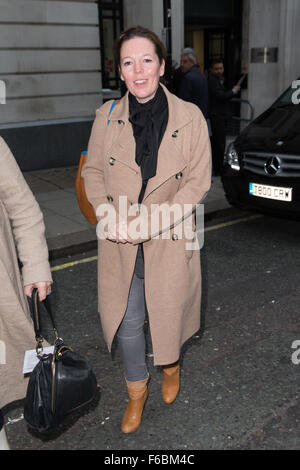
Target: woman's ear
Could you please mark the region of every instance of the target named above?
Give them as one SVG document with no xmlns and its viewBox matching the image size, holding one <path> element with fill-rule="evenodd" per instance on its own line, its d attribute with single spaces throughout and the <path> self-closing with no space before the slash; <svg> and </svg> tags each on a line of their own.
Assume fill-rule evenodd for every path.
<svg viewBox="0 0 300 470">
<path fill-rule="evenodd" d="M 163 59 L 161 64 L 160 67 L 160 77 L 162 77 L 164 75 L 165 71 L 165 60 Z"/>
</svg>

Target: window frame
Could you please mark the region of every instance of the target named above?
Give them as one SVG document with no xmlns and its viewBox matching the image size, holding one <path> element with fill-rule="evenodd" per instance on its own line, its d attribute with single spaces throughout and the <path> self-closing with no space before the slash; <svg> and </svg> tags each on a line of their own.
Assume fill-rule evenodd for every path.
<svg viewBox="0 0 300 470">
<path fill-rule="evenodd" d="M 117 27 L 117 21 L 121 22 L 120 23 L 120 32 L 124 30 L 123 7 L 123 0 L 113 0 L 110 2 L 104 0 L 98 0 L 99 28 L 100 43 L 101 63 L 102 88 L 108 88 L 114 90 L 119 88 L 119 82 L 120 80 L 118 68 L 116 63 L 114 59 L 114 74 L 112 77 L 108 77 L 106 73 L 105 54 L 104 26 L 104 21 L 102 20 L 111 19 L 113 22 L 113 28 L 114 40 L 118 38 Z M 111 12 L 109 15 L 105 12 L 109 10 Z M 115 85 L 111 85 L 112 82 L 115 82 Z"/>
</svg>

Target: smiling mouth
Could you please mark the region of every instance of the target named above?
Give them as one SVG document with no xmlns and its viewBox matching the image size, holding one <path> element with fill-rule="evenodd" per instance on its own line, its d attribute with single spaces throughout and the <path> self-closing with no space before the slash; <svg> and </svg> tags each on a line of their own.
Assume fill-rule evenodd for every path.
<svg viewBox="0 0 300 470">
<path fill-rule="evenodd" d="M 136 80 L 134 83 L 137 85 L 143 84 L 146 83 L 146 80 Z"/>
</svg>

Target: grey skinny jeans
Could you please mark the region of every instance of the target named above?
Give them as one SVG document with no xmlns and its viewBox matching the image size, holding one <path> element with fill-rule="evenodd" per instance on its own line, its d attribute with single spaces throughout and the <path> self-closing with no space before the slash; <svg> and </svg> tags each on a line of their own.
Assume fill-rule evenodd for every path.
<svg viewBox="0 0 300 470">
<path fill-rule="evenodd" d="M 117 333 L 117 337 L 125 370 L 125 376 L 128 381 L 136 381 L 145 379 L 148 374 L 146 363 L 146 345 L 144 329 L 145 315 L 146 311 L 144 287 L 144 265 L 142 249 L 142 245 L 139 245 L 134 272 L 131 284 L 126 312 Z"/>
</svg>

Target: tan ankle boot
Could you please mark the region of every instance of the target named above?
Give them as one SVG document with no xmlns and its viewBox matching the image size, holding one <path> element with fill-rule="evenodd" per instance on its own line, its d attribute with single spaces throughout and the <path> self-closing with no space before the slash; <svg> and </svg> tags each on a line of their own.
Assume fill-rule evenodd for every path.
<svg viewBox="0 0 300 470">
<path fill-rule="evenodd" d="M 179 362 L 174 365 L 165 367 L 163 369 L 162 395 L 163 399 L 166 404 L 172 404 L 176 398 L 179 391 L 180 385 L 180 367 Z"/>
<path fill-rule="evenodd" d="M 129 397 L 129 401 L 123 417 L 121 430 L 125 433 L 130 433 L 136 431 L 140 425 L 143 411 L 144 407 L 148 394 L 147 383 L 149 378 L 149 374 L 146 379 L 138 381 L 126 381 L 128 390 Z"/>
</svg>

